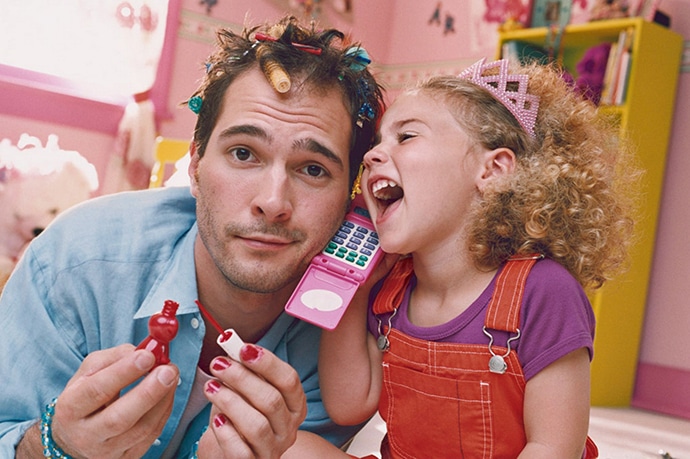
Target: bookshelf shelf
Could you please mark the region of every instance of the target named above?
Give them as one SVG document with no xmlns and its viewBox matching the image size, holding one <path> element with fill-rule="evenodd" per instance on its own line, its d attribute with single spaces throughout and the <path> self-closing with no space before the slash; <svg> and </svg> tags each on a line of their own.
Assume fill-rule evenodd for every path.
<svg viewBox="0 0 690 459">
<path fill-rule="evenodd" d="M 618 120 L 622 134 L 628 135 L 636 147 L 640 162 L 646 171 L 644 188 L 640 197 L 642 214 L 637 221 L 638 243 L 632 248 L 629 270 L 606 284 L 590 297 L 597 320 L 595 343 L 595 355 L 592 365 L 592 405 L 629 406 L 632 398 L 653 253 L 668 143 L 670 135 L 683 42 L 681 35 L 657 24 L 638 18 L 627 18 L 567 26 L 561 40 L 560 58 L 564 67 L 576 78 L 576 65 L 587 49 L 604 42 L 617 43 L 621 31 L 631 30 L 635 33 L 631 45 L 631 61 L 625 100 L 619 105 L 602 105 L 599 109 L 602 116 L 611 116 Z M 498 53 L 500 57 L 504 42 L 517 40 L 544 47 L 548 37 L 548 29 L 543 27 L 503 32 L 499 34 Z"/>
</svg>

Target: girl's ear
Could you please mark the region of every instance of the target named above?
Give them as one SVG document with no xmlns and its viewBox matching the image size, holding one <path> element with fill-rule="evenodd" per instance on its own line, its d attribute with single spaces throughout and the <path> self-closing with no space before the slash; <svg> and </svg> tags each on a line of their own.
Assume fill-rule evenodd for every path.
<svg viewBox="0 0 690 459">
<path fill-rule="evenodd" d="M 516 162 L 516 157 L 514 152 L 510 149 L 504 147 L 485 152 L 484 162 L 482 172 L 478 186 L 481 192 L 491 182 L 509 175 L 514 171 Z"/>
</svg>

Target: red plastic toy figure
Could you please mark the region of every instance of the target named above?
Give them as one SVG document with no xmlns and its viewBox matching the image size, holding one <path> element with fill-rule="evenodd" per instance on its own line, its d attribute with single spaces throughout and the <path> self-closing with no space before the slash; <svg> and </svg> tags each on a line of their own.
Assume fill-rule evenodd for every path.
<svg viewBox="0 0 690 459">
<path fill-rule="evenodd" d="M 145 349 L 151 351 L 154 355 L 156 359 L 155 366 L 170 363 L 169 352 L 169 343 L 177 334 L 179 325 L 175 315 L 179 305 L 176 301 L 166 300 L 163 307 L 162 311 L 153 315 L 148 322 L 149 336 L 138 345 L 136 349 Z"/>
</svg>

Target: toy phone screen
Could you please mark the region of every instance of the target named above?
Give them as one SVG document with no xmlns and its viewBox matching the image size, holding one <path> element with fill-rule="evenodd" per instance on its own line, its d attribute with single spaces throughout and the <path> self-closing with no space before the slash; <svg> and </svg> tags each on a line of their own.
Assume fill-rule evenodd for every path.
<svg viewBox="0 0 690 459">
<path fill-rule="evenodd" d="M 329 330 L 335 328 L 349 305 L 357 289 L 369 276 L 383 254 L 380 248 L 378 236 L 370 219 L 368 212 L 359 199 L 355 200 L 342 225 L 322 252 L 313 258 L 309 266 L 285 308 L 289 314 Z"/>
</svg>

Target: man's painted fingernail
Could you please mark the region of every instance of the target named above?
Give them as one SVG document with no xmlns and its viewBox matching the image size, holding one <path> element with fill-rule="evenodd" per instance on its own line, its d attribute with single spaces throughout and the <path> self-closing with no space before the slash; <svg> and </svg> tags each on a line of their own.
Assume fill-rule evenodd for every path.
<svg viewBox="0 0 690 459">
<path fill-rule="evenodd" d="M 240 352 L 240 356 L 243 361 L 250 363 L 257 361 L 263 354 L 263 350 L 259 347 L 249 344 L 243 346 Z"/>
<path fill-rule="evenodd" d="M 222 371 L 230 367 L 231 366 L 231 362 L 227 359 L 223 357 L 219 357 L 214 360 L 214 361 L 212 365 L 212 368 L 217 371 Z"/>
<path fill-rule="evenodd" d="M 214 394 L 217 393 L 220 389 L 221 388 L 221 384 L 216 380 L 212 380 L 207 383 L 206 391 L 210 394 Z"/>
<path fill-rule="evenodd" d="M 228 420 L 226 416 L 222 414 L 219 414 L 215 416 L 213 420 L 214 424 L 215 427 L 218 428 L 222 426 L 227 423 Z"/>
</svg>

